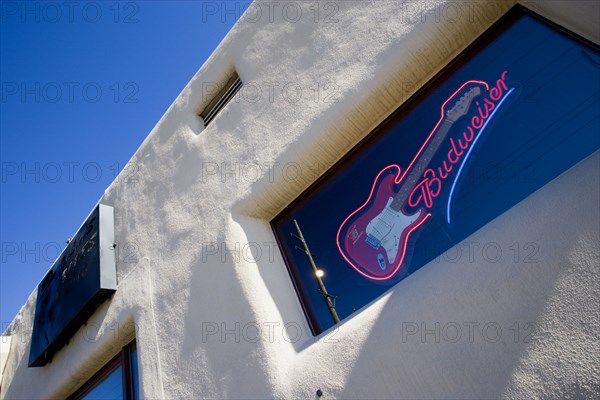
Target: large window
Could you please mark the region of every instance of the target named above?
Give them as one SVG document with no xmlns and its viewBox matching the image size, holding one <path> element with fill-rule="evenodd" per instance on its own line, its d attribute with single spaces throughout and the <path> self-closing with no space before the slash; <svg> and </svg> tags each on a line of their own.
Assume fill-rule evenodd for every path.
<svg viewBox="0 0 600 400">
<path fill-rule="evenodd" d="M 130 400 L 134 400 L 139 399 L 137 352 L 136 343 L 133 342 L 123 348 L 121 352 L 110 361 L 97 373 L 71 396 L 69 400 L 113 400 L 117 399 Z"/>
<path fill-rule="evenodd" d="M 271 222 L 313 333 L 317 334 L 332 326 L 337 318 L 347 317 L 517 203 L 600 148 L 600 53 L 596 47 L 517 6 L 372 133 L 324 176 Z M 309 255 L 300 237 L 304 239 L 309 250 Z M 530 253 L 537 249 L 523 249 Z"/>
</svg>

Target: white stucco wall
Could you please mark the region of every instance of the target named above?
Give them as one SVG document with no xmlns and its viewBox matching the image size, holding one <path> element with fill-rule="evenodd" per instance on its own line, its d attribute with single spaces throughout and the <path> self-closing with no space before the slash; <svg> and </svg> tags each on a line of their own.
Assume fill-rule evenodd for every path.
<svg viewBox="0 0 600 400">
<path fill-rule="evenodd" d="M 594 154 L 468 238 L 467 242 L 496 243 L 508 253 L 510 245 L 534 243 L 539 247 L 534 264 L 507 256 L 494 264 L 481 257 L 450 262 L 448 257 L 430 263 L 351 318 L 316 339 L 312 337 L 280 254 L 272 245 L 275 241 L 268 222 L 297 196 L 325 170 L 509 8 L 514 2 L 458 2 L 472 11 L 455 21 L 435 15 L 452 2 L 340 1 L 335 23 L 308 19 L 293 23 L 282 19 L 241 20 L 178 97 L 133 157 L 141 172 L 137 183 L 115 180 L 100 201 L 115 207 L 115 236 L 120 250 L 133 243 L 134 256 L 118 254 L 118 291 L 44 368 L 26 368 L 35 303 L 35 290 L 7 332 L 12 337 L 10 354 L 2 378 L 2 398 L 59 398 L 71 393 L 135 336 L 138 344 L 142 398 L 252 398 L 275 397 L 314 398 L 319 387 L 327 398 L 401 398 L 600 397 L 600 361 L 597 350 L 599 331 L 600 153 Z M 206 130 L 196 113 L 203 108 L 205 83 L 222 81 L 234 67 L 245 83 L 251 82 L 265 90 L 260 101 L 231 102 Z M 524 3 L 550 18 L 596 42 L 600 42 L 598 1 L 539 2 Z M 264 94 L 270 84 L 300 84 L 305 98 L 292 104 L 277 89 L 272 100 Z M 292 162 L 305 173 L 295 179 L 286 178 L 280 167 Z M 261 165 L 262 176 L 242 175 L 238 167 Z M 263 256 L 253 258 L 243 250 L 248 243 L 260 244 Z M 334 103 L 326 101 L 330 81 L 338 88 Z M 284 324 L 292 337 L 299 328 L 303 333 L 296 341 L 286 340 Z M 463 330 L 459 341 L 449 329 L 458 326 Z M 234 331 L 238 323 L 240 332 L 221 335 L 223 327 Z M 440 333 L 420 335 L 426 329 L 435 330 L 439 323 Z M 314 99 L 314 87 L 321 87 L 320 98 Z"/>
</svg>

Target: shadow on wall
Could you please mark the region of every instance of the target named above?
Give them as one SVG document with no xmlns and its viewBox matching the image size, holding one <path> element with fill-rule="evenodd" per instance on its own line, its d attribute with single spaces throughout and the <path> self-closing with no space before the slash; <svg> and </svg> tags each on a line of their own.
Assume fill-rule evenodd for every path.
<svg viewBox="0 0 600 400">
<path fill-rule="evenodd" d="M 254 313 L 251 302 L 243 289 L 247 283 L 247 264 L 240 246 L 245 242 L 230 231 L 231 220 L 223 213 L 222 222 L 223 229 L 213 237 L 208 236 L 196 244 L 195 260 L 192 264 L 191 278 L 189 283 L 190 291 L 185 303 L 187 308 L 183 322 L 183 344 L 179 347 L 173 347 L 171 357 L 176 359 L 172 365 L 177 365 L 177 370 L 173 375 L 171 390 L 178 390 L 183 385 L 177 384 L 177 379 L 184 378 L 193 383 L 188 386 L 192 393 L 171 393 L 177 397 L 201 397 L 206 398 L 229 397 L 242 397 L 250 393 L 254 396 L 262 398 L 273 397 L 264 350 L 254 328 L 257 324 L 258 319 Z"/>
<path fill-rule="evenodd" d="M 598 286 L 597 274 L 590 273 L 588 266 L 598 264 L 598 241 L 581 239 L 585 237 L 597 238 L 600 218 L 599 175 L 600 153 L 596 153 L 466 239 L 479 244 L 497 243 L 503 251 L 503 257 L 496 263 L 488 262 L 476 251 L 471 263 L 466 252 L 453 264 L 442 256 L 396 286 L 362 348 L 340 398 L 499 398 L 511 391 L 519 397 L 587 397 L 593 389 L 593 358 L 581 363 L 585 351 L 594 352 L 593 337 L 572 329 L 573 324 L 588 320 L 597 310 L 599 298 L 592 295 Z M 518 259 L 508 248 L 516 245 L 522 249 L 528 246 L 537 246 L 538 252 L 522 252 Z M 567 276 L 572 286 L 560 289 L 560 283 Z M 570 353 L 573 362 L 564 361 L 562 355 Z M 519 374 L 530 374 L 520 383 Z"/>
<path fill-rule="evenodd" d="M 293 349 L 294 353 L 299 353 L 315 342 L 313 337 L 288 271 L 282 258 L 269 222 L 261 219 L 252 218 L 235 212 L 235 219 L 253 243 L 259 246 L 253 253 L 250 260 L 257 271 L 259 279 L 264 283 L 265 292 L 270 296 L 269 302 L 274 308 L 268 311 L 264 309 L 266 315 L 272 316 L 267 323 L 277 323 L 278 328 L 271 341 L 266 329 L 263 336 L 271 343 L 279 343 L 284 345 L 278 349 L 284 351 Z M 281 366 L 286 363 L 279 360 Z"/>
</svg>

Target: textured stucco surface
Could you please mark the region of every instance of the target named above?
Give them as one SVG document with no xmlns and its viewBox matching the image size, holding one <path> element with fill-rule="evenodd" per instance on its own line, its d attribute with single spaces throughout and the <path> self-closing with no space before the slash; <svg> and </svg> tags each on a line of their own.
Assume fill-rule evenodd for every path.
<svg viewBox="0 0 600 400">
<path fill-rule="evenodd" d="M 11 350 L 2 380 L 2 398 L 64 397 L 78 387 L 135 335 L 138 344 L 143 398 L 261 398 L 265 397 L 314 398 L 319 387 L 327 398 L 497 398 L 600 397 L 598 343 L 599 333 L 600 153 L 593 155 L 472 235 L 466 242 L 498 244 L 506 256 L 495 262 L 465 254 L 453 263 L 446 256 L 430 263 L 337 328 L 313 339 L 279 252 L 274 247 L 269 221 L 342 155 L 509 8 L 514 2 L 467 2 L 473 11 L 454 21 L 435 15 L 453 2 L 340 1 L 335 23 L 262 19 L 253 23 L 241 20 L 178 97 L 133 157 L 142 175 L 136 184 L 117 179 L 100 200 L 115 207 L 115 236 L 118 244 L 135 243 L 135 260 L 118 254 L 118 290 L 45 368 L 27 368 L 30 334 L 35 306 L 35 290 L 6 333 L 12 335 Z M 244 82 L 252 82 L 266 90 L 266 83 L 299 84 L 305 95 L 297 102 L 286 101 L 278 91 L 257 101 L 231 102 L 206 130 L 196 113 L 205 105 L 203 83 L 223 81 L 234 67 Z M 598 43 L 598 2 L 580 1 L 524 3 Z M 326 90 L 317 101 L 308 89 L 334 82 L 337 102 L 325 102 Z M 508 251 L 515 242 L 523 249 L 532 242 L 538 250 L 532 263 Z M 292 162 L 303 173 L 291 180 L 280 168 Z M 261 245 L 262 257 L 241 252 L 248 243 Z M 241 174 L 240 166 L 261 166 L 259 176 Z M 407 6 L 434 13 L 414 14 Z"/>
</svg>

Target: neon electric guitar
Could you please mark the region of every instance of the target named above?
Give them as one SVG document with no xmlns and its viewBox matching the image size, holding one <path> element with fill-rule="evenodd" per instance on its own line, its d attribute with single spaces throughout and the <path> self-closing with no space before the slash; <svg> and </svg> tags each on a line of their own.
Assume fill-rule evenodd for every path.
<svg viewBox="0 0 600 400">
<path fill-rule="evenodd" d="M 442 107 L 442 117 L 407 170 L 402 174 L 399 166 L 393 165 L 384 168 L 376 177 L 367 201 L 345 219 L 338 231 L 336 239 L 339 250 L 346 261 L 360 273 L 366 277 L 375 280 L 389 279 L 401 268 L 406 254 L 409 236 L 427 220 L 431 214 L 422 208 L 410 215 L 404 211 L 408 198 L 425 171 L 434 155 L 441 145 L 454 123 L 468 112 L 473 99 L 481 94 L 481 88 L 477 86 L 465 92 L 459 100 L 454 102 L 453 107 L 446 112 L 445 108 L 459 94 L 460 90 L 447 100 Z"/>
</svg>

